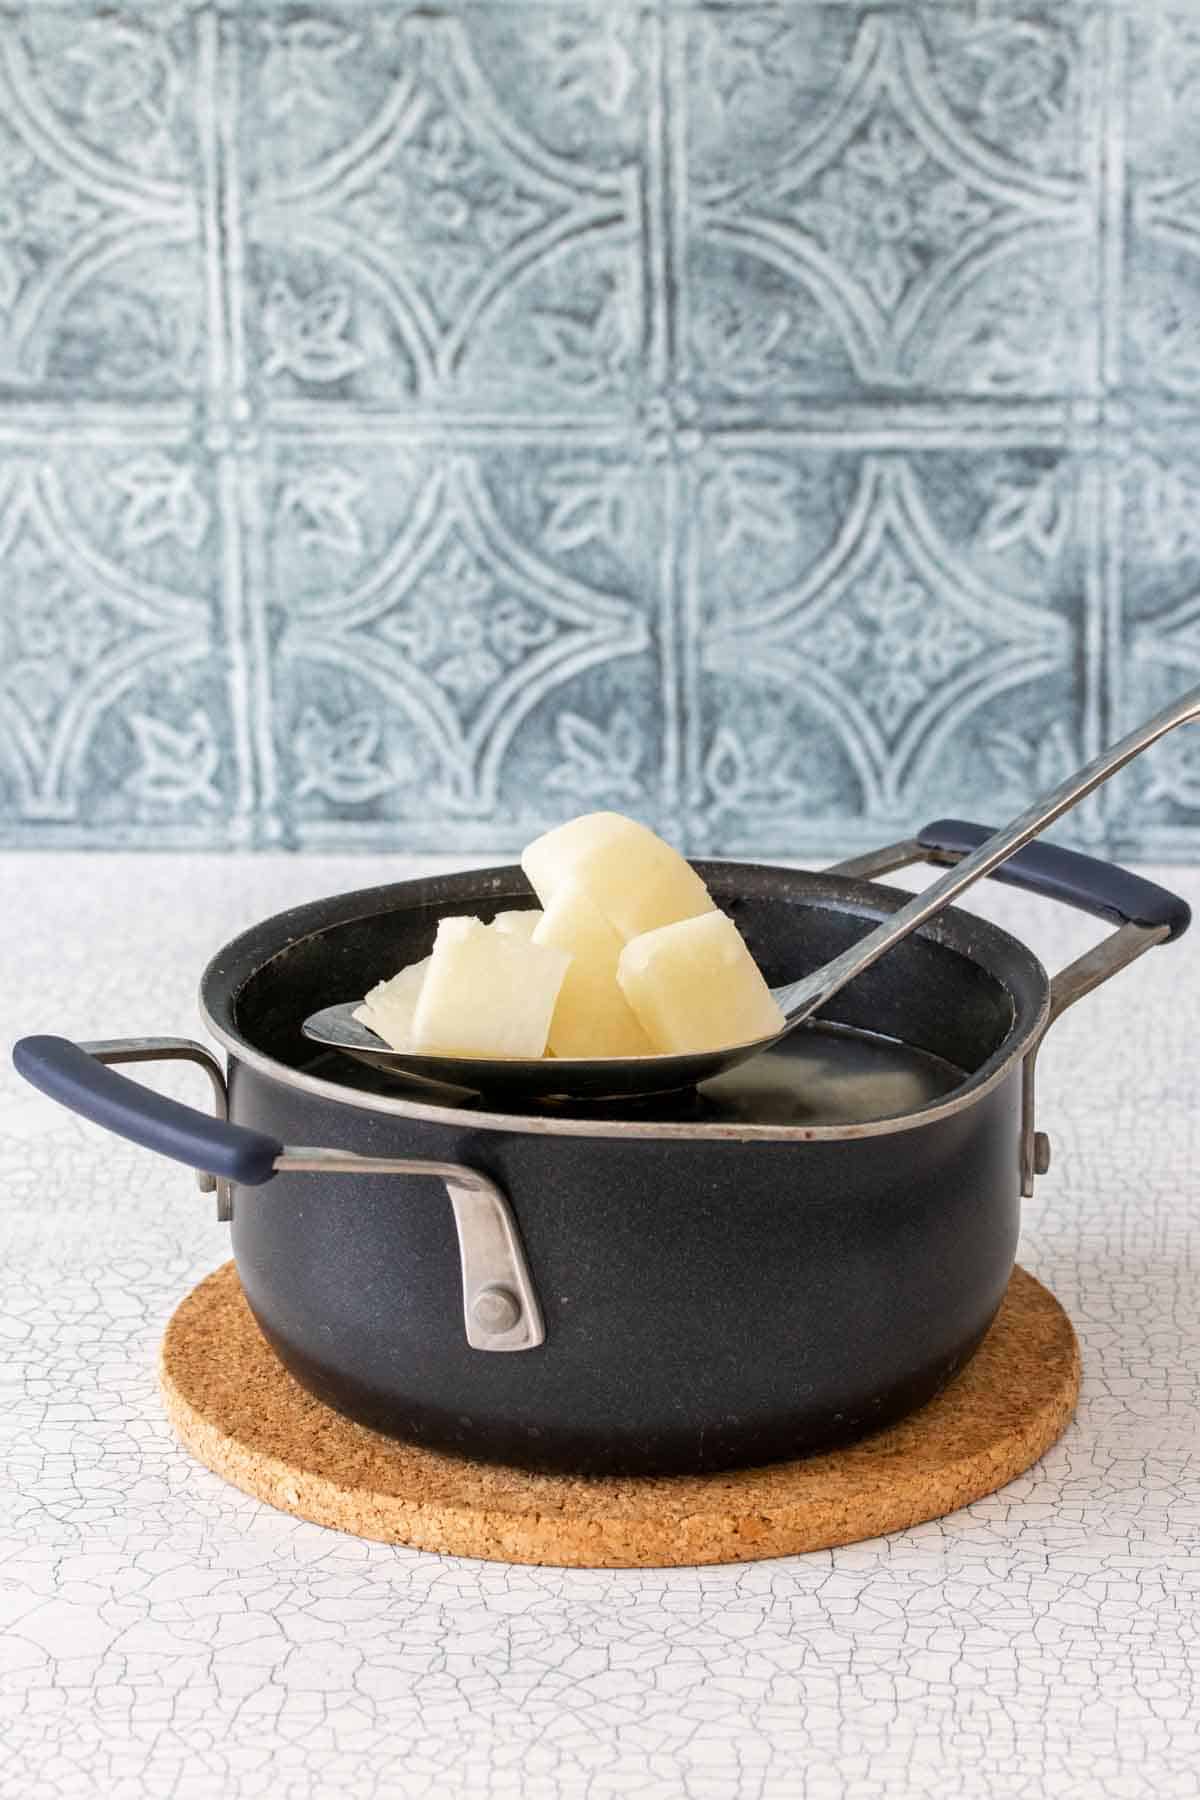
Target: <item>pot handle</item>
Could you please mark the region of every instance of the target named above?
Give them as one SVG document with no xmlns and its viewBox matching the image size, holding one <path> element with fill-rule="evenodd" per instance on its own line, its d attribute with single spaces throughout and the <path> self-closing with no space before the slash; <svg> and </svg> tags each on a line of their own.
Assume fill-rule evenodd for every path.
<svg viewBox="0 0 1200 1800">
<path fill-rule="evenodd" d="M 1043 843 L 1031 843 L 992 872 L 995 877 L 1115 923 L 1118 929 L 1054 975 L 1051 984 L 1047 1029 L 1068 1008 L 1153 947 L 1184 935 L 1191 921 L 1190 907 L 1182 898 L 1155 883 L 1086 854 Z M 955 862 L 991 834 L 989 827 L 957 820 L 941 820 L 926 827 L 909 845 L 910 854 L 900 861 Z M 1027 1078 L 1031 1086 L 1036 1049 L 1027 1061 Z"/>
<path fill-rule="evenodd" d="M 1187 902 L 1167 889 L 1125 869 L 1080 852 L 1040 841 L 1025 846 L 992 872 L 992 878 L 1070 905 L 1111 922 L 1130 923 L 1151 929 L 1165 927 L 1168 941 L 1182 936 L 1192 920 Z M 927 861 L 955 862 L 993 835 L 993 828 L 957 819 L 941 819 L 924 826 L 914 840 Z"/>
<path fill-rule="evenodd" d="M 13 1048 L 13 1063 L 18 1072 L 37 1089 L 70 1110 L 113 1133 L 212 1176 L 244 1186 L 261 1186 L 272 1178 L 285 1146 L 267 1135 L 205 1113 L 160 1094 L 116 1072 L 82 1046 L 59 1036 L 37 1035 L 21 1038 Z"/>
<path fill-rule="evenodd" d="M 1034 1177 L 1049 1167 L 1049 1144 L 1043 1134 L 1034 1130 L 1034 1093 L 1036 1060 L 1045 1031 L 1065 1010 L 1156 945 L 1182 936 L 1192 920 L 1189 905 L 1176 894 L 1131 872 L 1082 853 L 1043 842 L 1031 842 L 990 872 L 992 877 L 1116 923 L 1118 929 L 1052 977 L 1046 1026 L 1025 1057 L 1023 1071 L 1022 1193 L 1034 1192 Z M 953 864 L 993 834 L 990 827 L 955 819 L 940 819 L 925 826 L 916 836 L 834 865 L 829 873 L 870 880 L 922 861 Z"/>
<path fill-rule="evenodd" d="M 115 1073 L 106 1063 L 187 1054 L 208 1066 L 211 1061 L 203 1047 L 176 1040 L 114 1040 L 88 1047 L 51 1034 L 21 1038 L 13 1048 L 13 1065 L 35 1088 L 75 1113 L 135 1143 L 218 1178 L 218 1192 L 226 1201 L 218 1217 L 230 1218 L 229 1183 L 258 1188 L 282 1172 L 330 1174 L 404 1174 L 440 1178 L 451 1205 L 459 1246 L 467 1343 L 474 1349 L 509 1352 L 535 1348 L 545 1341 L 544 1319 L 515 1218 L 502 1188 L 485 1172 L 456 1162 L 366 1155 L 334 1148 L 287 1146 L 269 1135 L 198 1111 Z"/>
</svg>

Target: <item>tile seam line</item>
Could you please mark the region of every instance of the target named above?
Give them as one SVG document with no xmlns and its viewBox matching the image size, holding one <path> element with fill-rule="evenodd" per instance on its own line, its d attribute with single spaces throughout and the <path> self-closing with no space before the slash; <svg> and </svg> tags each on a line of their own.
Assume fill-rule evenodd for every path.
<svg viewBox="0 0 1200 1800">
<path fill-rule="evenodd" d="M 218 606 L 219 649 L 224 667 L 224 691 L 229 710 L 234 781 L 229 829 L 239 842 L 253 829 L 257 798 L 248 716 L 250 681 L 245 638 L 246 618 L 236 474 L 229 445 L 232 420 L 227 341 L 229 295 L 222 229 L 224 186 L 224 130 L 221 116 L 222 12 L 208 5 L 196 12 L 194 25 L 197 59 L 196 107 L 203 183 L 203 230 L 204 282 L 209 334 L 204 415 L 208 467 L 215 489 L 220 531 Z"/>
<path fill-rule="evenodd" d="M 1128 179 L 1128 130 L 1126 78 L 1128 70 L 1128 21 L 1122 16 L 1107 14 L 1101 16 L 1102 38 L 1102 85 L 1097 108 L 1100 140 L 1099 191 L 1097 197 L 1103 241 L 1100 270 L 1101 386 L 1103 391 L 1120 388 L 1124 323 L 1125 208 Z"/>
<path fill-rule="evenodd" d="M 645 13 L 645 29 L 649 33 L 652 59 L 647 79 L 644 120 L 647 159 L 648 267 L 644 278 L 653 298 L 654 320 L 647 371 L 652 387 L 659 387 L 673 407 L 677 372 L 675 234 L 676 173 L 673 167 L 673 107 L 678 98 L 672 78 L 673 22 L 661 0 Z M 686 777 L 688 718 L 688 646 L 682 617 L 680 571 L 687 526 L 680 500 L 680 476 L 669 457 L 660 472 L 663 540 L 655 565 L 660 639 L 660 687 L 663 703 L 663 733 L 659 779 L 662 807 L 671 835 L 686 839 Z"/>
<path fill-rule="evenodd" d="M 237 28 L 243 9 L 239 8 L 223 20 L 219 74 L 223 104 L 221 140 L 223 180 L 221 194 L 226 305 L 230 337 L 229 422 L 234 438 L 233 458 L 235 477 L 231 502 L 237 510 L 242 614 L 251 661 L 247 674 L 248 731 L 255 795 L 252 827 L 256 844 L 276 842 L 284 827 L 278 813 L 279 788 L 275 741 L 275 700 L 267 618 L 266 533 L 261 491 L 264 474 L 261 457 L 251 458 L 250 451 L 261 440 L 249 386 L 244 327 L 245 284 L 244 191 L 238 127 L 241 116 L 243 66 Z M 237 441 L 241 424 L 252 428 L 249 443 Z"/>
<path fill-rule="evenodd" d="M 206 403 L 216 410 L 223 425 L 228 415 L 228 370 L 225 352 L 225 322 L 226 300 L 220 224 L 221 172 L 221 134 L 219 116 L 219 17 L 215 10 L 204 9 L 196 14 L 197 86 L 195 101 L 197 130 L 200 143 L 200 170 L 203 187 L 202 250 L 204 258 L 204 288 L 209 330 Z"/>
<path fill-rule="evenodd" d="M 1126 209 L 1129 188 L 1128 119 L 1129 19 L 1110 14 L 1103 17 L 1104 80 L 1101 99 L 1103 244 L 1101 307 L 1104 362 L 1100 373 L 1105 396 L 1121 393 L 1125 321 Z M 1125 486 L 1110 454 L 1108 418 L 1104 419 L 1101 429 L 1099 546 L 1100 632 L 1097 709 L 1100 735 L 1105 741 L 1117 736 L 1123 716 L 1124 556 L 1122 508 Z M 1101 804 L 1102 818 L 1110 825 L 1116 804 L 1112 790 L 1106 789 Z"/>
</svg>

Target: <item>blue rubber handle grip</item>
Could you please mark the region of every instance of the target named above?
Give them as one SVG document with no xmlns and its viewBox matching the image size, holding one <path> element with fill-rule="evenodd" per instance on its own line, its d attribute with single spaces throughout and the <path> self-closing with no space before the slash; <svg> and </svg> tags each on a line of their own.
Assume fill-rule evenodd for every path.
<svg viewBox="0 0 1200 1800">
<path fill-rule="evenodd" d="M 283 1145 L 264 1134 L 215 1117 L 161 1095 L 109 1068 L 76 1044 L 57 1036 L 35 1035 L 16 1042 L 12 1060 L 18 1072 L 35 1087 L 70 1110 L 116 1134 L 194 1168 L 245 1186 L 260 1186 L 271 1179 Z"/>
<path fill-rule="evenodd" d="M 1191 909 L 1181 897 L 1124 869 L 1079 852 L 1043 842 L 1030 843 L 992 871 L 992 878 L 1065 903 L 1109 921 L 1155 927 L 1168 926 L 1170 939 L 1181 937 L 1191 923 Z M 993 828 L 955 819 L 940 819 L 925 826 L 916 836 L 922 849 L 934 855 L 956 858 L 973 850 L 993 834 Z"/>
</svg>

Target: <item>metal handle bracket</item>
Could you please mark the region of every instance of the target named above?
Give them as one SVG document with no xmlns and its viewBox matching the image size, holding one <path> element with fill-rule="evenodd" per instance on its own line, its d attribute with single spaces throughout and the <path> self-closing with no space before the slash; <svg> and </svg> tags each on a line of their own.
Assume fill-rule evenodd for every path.
<svg viewBox="0 0 1200 1800">
<path fill-rule="evenodd" d="M 221 1064 L 207 1047 L 195 1040 L 171 1037 L 149 1037 L 117 1040 L 97 1040 L 80 1043 L 79 1048 L 104 1065 L 178 1060 L 194 1062 L 209 1076 L 213 1092 L 214 1116 L 222 1120 L 228 1119 L 228 1094 L 225 1074 Z M 205 1171 L 196 1170 L 196 1179 L 200 1192 L 216 1194 L 218 1222 L 226 1223 L 232 1220 L 232 1188 L 230 1183 Z"/>
<path fill-rule="evenodd" d="M 1104 916 L 1112 916 L 1112 875 L 1118 875 L 1129 894 L 1117 893 L 1128 902 L 1146 901 L 1160 913 L 1160 923 L 1144 923 L 1128 917 L 1103 940 L 1052 976 L 1048 1013 L 1041 1032 L 1023 1060 L 1022 1195 L 1033 1194 L 1035 1176 L 1046 1172 L 1050 1161 L 1049 1139 L 1035 1129 L 1035 1078 L 1037 1057 L 1047 1031 L 1065 1010 L 1152 948 L 1187 929 L 1188 913 L 1182 901 L 1149 883 L 1075 853 L 1070 856 L 1073 884 L 1046 881 L 1047 847 L 1035 845 L 1011 858 L 1006 877 L 1033 892 L 1041 892 Z M 833 865 L 827 872 L 867 880 L 923 862 L 944 866 L 957 864 L 969 854 L 967 848 L 947 848 L 912 837 Z M 986 827 L 962 826 L 961 832 L 981 841 L 988 835 Z"/>
<path fill-rule="evenodd" d="M 1033 1195 L 1035 1175 L 1047 1172 L 1049 1154 L 1044 1135 L 1034 1130 L 1036 1061 L 1048 1031 L 1064 1011 L 1155 946 L 1167 941 L 1171 934 L 1169 925 L 1148 926 L 1128 921 L 1062 969 L 1051 980 L 1049 1012 L 1044 1027 L 1023 1061 L 1023 1088 L 1022 1195 Z"/>
<path fill-rule="evenodd" d="M 468 1344 L 479 1350 L 506 1352 L 535 1348 L 546 1340 L 543 1316 L 513 1213 L 501 1188 L 481 1171 L 459 1164 L 423 1159 L 375 1157 L 339 1150 L 289 1145 L 275 1161 L 278 1172 L 381 1174 L 405 1174 L 438 1178 L 444 1182 L 453 1213 L 460 1253 L 464 1318 Z"/>
<path fill-rule="evenodd" d="M 252 1191 L 282 1173 L 415 1175 L 443 1180 L 451 1204 L 459 1246 L 465 1330 L 470 1347 L 487 1351 L 515 1351 L 535 1348 L 545 1340 L 544 1320 L 515 1219 L 504 1192 L 492 1178 L 469 1165 L 429 1159 L 368 1156 L 335 1148 L 288 1146 L 263 1132 L 229 1122 L 226 1078 L 219 1062 L 204 1046 L 191 1039 L 157 1038 L 102 1040 L 80 1045 L 51 1035 L 21 1039 L 13 1049 L 14 1065 L 34 1086 L 74 1112 L 126 1138 L 173 1158 L 196 1170 L 201 1191 L 217 1191 L 218 1219 L 232 1220 L 234 1186 Z M 216 1118 L 106 1070 L 106 1065 L 184 1059 L 203 1066 L 213 1086 Z"/>
</svg>

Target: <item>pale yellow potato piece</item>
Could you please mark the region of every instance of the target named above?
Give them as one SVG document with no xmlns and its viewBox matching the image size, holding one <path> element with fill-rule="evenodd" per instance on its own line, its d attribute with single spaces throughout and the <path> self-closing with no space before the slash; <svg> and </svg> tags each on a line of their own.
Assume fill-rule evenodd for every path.
<svg viewBox="0 0 1200 1800">
<path fill-rule="evenodd" d="M 542 835 L 525 849 L 520 864 L 544 907 L 549 907 L 562 887 L 570 881 L 583 888 L 624 941 L 665 925 L 712 911 L 715 906 L 703 882 L 680 855 L 643 824 L 613 812 L 598 812 L 580 816 Z"/>
<path fill-rule="evenodd" d="M 617 984 L 617 966 L 624 942 L 583 888 L 570 881 L 560 887 L 542 915 L 533 935 L 533 943 L 548 945 L 567 953 L 571 959 L 550 1024 L 547 1047 L 556 1058 L 652 1055 L 654 1049 Z"/>
<path fill-rule="evenodd" d="M 360 1007 L 355 1010 L 353 1017 L 372 1030 L 392 1048 L 401 1051 L 410 1048 L 412 1024 L 418 998 L 430 961 L 428 957 L 400 970 L 397 975 L 371 989 Z"/>
<path fill-rule="evenodd" d="M 491 922 L 494 930 L 526 938 L 532 937 L 543 915 L 539 909 L 525 909 L 504 911 L 497 914 Z"/>
<path fill-rule="evenodd" d="M 439 921 L 435 935 L 435 949 L 439 941 L 445 944 L 462 941 L 470 937 L 479 929 L 484 929 L 483 922 L 473 915 L 456 915 L 446 917 Z"/>
<path fill-rule="evenodd" d="M 770 1036 L 783 1027 L 783 1015 L 733 921 L 717 910 L 643 934 L 625 945 L 618 966 L 618 980 L 624 994 L 656 1050 L 662 1054 L 714 1050 Z"/>
<path fill-rule="evenodd" d="M 545 1051 L 550 1023 L 570 960 L 566 953 L 510 933 L 493 931 L 477 919 L 454 918 L 441 921 L 414 1015 L 410 1048 L 423 1053 L 504 1058 L 541 1057 Z"/>
<path fill-rule="evenodd" d="M 416 1005 L 430 959 L 426 957 L 402 970 L 395 976 L 371 989 L 353 1016 L 372 1030 L 394 1049 L 401 1051 L 411 1048 L 411 1034 Z M 501 912 L 491 923 L 496 930 L 530 938 L 542 915 L 539 910 Z M 464 928 L 479 921 L 464 915 L 444 922 L 450 925 L 452 936 L 462 934 Z"/>
</svg>

